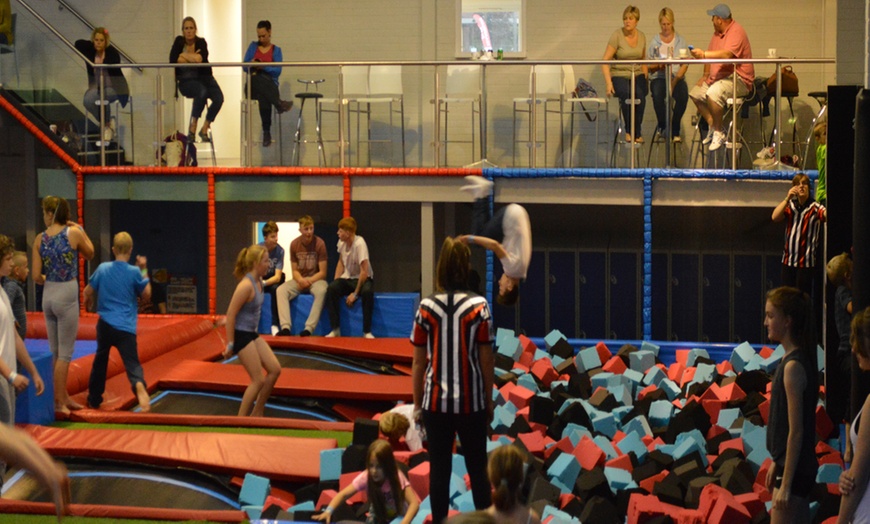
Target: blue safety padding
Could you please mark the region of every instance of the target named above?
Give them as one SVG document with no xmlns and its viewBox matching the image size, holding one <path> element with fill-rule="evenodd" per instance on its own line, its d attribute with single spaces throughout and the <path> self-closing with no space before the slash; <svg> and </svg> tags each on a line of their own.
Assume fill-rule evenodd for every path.
<svg viewBox="0 0 870 524">
<path fill-rule="evenodd" d="M 43 380 L 46 390 L 38 397 L 32 384 L 32 378 L 23 366 L 19 366 L 18 372 L 30 379 L 31 383 L 23 392 L 19 392 L 16 397 L 15 424 L 34 424 L 45 425 L 52 424 L 55 420 L 53 374 L 52 356 L 47 347 L 47 340 L 45 350 L 36 350 L 28 343 L 28 351 L 35 367 Z"/>
</svg>

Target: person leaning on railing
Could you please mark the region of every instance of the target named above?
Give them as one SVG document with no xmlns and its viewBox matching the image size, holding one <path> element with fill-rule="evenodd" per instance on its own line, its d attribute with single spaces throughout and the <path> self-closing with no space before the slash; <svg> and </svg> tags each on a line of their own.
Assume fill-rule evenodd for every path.
<svg viewBox="0 0 870 524">
<path fill-rule="evenodd" d="M 207 100 L 211 100 L 204 123 L 199 133 L 200 139 L 204 142 L 210 142 L 209 130 L 211 124 L 215 119 L 223 103 L 224 97 L 220 87 L 213 76 L 211 67 L 190 68 L 178 67 L 176 71 L 177 90 L 184 96 L 193 99 L 193 104 L 189 127 L 188 139 L 192 141 L 195 137 L 198 120 L 206 106 Z M 197 26 L 195 21 L 191 16 L 183 19 L 182 30 L 182 35 L 177 36 L 172 46 L 169 59 L 170 63 L 208 63 L 208 48 L 206 40 L 197 36 Z"/>
<path fill-rule="evenodd" d="M 86 64 L 88 76 L 88 88 L 84 95 L 83 102 L 86 110 L 100 123 L 100 106 L 97 102 L 101 100 L 101 76 L 102 78 L 102 100 L 109 104 L 119 101 L 125 107 L 129 98 L 129 88 L 121 68 L 100 69 L 96 71 L 90 64 Z M 109 31 L 101 26 L 93 30 L 90 40 L 79 39 L 75 43 L 75 48 L 91 62 L 97 64 L 121 64 L 120 55 L 115 47 L 110 44 Z M 114 137 L 114 128 L 112 124 L 110 106 L 105 104 L 104 125 L 101 136 L 104 141 L 111 141 Z"/>
</svg>

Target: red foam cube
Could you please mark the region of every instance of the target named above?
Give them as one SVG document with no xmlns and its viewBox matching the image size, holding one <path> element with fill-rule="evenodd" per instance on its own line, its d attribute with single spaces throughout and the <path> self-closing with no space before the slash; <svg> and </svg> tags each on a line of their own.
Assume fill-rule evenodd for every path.
<svg viewBox="0 0 870 524">
<path fill-rule="evenodd" d="M 602 340 L 596 344 L 596 350 L 599 356 L 600 362 L 606 362 L 613 356 L 611 352 L 607 346 Z"/>
<path fill-rule="evenodd" d="M 616 374 L 621 374 L 626 371 L 627 367 L 621 357 L 617 356 L 613 356 L 607 361 L 602 368 L 605 371 L 610 372 Z"/>
<path fill-rule="evenodd" d="M 408 471 L 408 479 L 414 490 L 421 500 L 425 499 L 429 494 L 429 485 L 430 465 L 429 461 L 424 461 Z"/>
<path fill-rule="evenodd" d="M 558 374 L 552 366 L 552 361 L 546 358 L 542 358 L 532 364 L 530 373 L 543 383 L 545 387 L 549 388 L 552 382 L 558 378 Z"/>
<path fill-rule="evenodd" d="M 585 470 L 590 470 L 597 466 L 603 466 L 606 459 L 606 455 L 588 435 L 584 435 L 578 444 L 574 449 L 572 453 L 577 459 L 581 466 Z"/>
<path fill-rule="evenodd" d="M 631 456 L 627 454 L 622 455 L 605 462 L 605 466 L 615 468 L 622 469 L 629 472 L 633 472 L 633 465 L 631 461 Z"/>
<path fill-rule="evenodd" d="M 834 429 L 834 425 L 827 413 L 825 409 L 821 404 L 816 407 L 816 432 L 819 437 L 823 439 L 829 438 Z"/>
<path fill-rule="evenodd" d="M 728 401 L 736 401 L 744 399 L 746 397 L 746 393 L 739 386 L 735 381 L 731 383 L 721 387 L 720 394 L 720 399 Z"/>
<path fill-rule="evenodd" d="M 517 408 L 521 409 L 527 407 L 531 398 L 535 396 L 536 393 L 522 386 L 517 386 L 511 390 L 508 398 Z"/>
</svg>

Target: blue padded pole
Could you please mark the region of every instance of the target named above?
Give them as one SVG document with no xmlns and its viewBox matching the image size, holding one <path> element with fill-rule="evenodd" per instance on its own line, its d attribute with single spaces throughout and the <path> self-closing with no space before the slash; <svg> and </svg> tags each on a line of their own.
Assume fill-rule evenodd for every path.
<svg viewBox="0 0 870 524">
<path fill-rule="evenodd" d="M 485 273 L 486 288 L 485 297 L 489 304 L 493 304 L 494 272 L 494 256 L 492 251 L 486 250 L 486 264 Z M 493 185 L 493 189 L 489 197 L 489 206 L 490 216 L 492 216 L 494 212 L 494 196 L 495 188 Z M 493 176 L 485 173 L 484 175 L 488 180 L 493 181 Z"/>
<path fill-rule="evenodd" d="M 643 280 L 642 297 L 642 332 L 643 340 L 651 340 L 652 336 L 652 328 L 651 324 L 652 316 L 652 236 L 652 173 L 648 170 L 644 172 L 643 187 L 643 270 L 642 278 Z"/>
</svg>

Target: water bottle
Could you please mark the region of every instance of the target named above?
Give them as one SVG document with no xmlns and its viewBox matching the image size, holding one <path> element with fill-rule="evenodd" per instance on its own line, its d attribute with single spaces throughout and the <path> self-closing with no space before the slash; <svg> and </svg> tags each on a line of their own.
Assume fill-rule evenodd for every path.
<svg viewBox="0 0 870 524">
<path fill-rule="evenodd" d="M 498 48 L 497 53 L 497 60 L 502 60 L 503 58 L 503 50 L 502 48 Z"/>
</svg>

